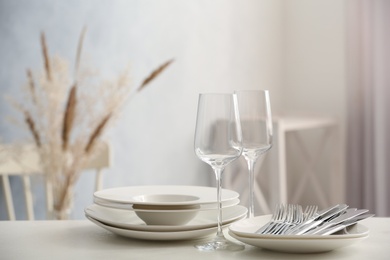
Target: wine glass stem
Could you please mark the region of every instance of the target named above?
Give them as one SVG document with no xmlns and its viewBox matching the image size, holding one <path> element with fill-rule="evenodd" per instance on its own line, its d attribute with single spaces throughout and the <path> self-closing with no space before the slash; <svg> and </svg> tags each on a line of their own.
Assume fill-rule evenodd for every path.
<svg viewBox="0 0 390 260">
<path fill-rule="evenodd" d="M 222 211 L 221 198 L 222 182 L 221 178 L 223 170 L 223 168 L 219 168 L 215 167 L 214 169 L 217 185 L 217 207 L 218 211 L 217 224 L 217 237 L 220 238 L 224 237 L 222 229 Z"/>
<path fill-rule="evenodd" d="M 254 168 L 256 160 L 251 159 L 247 159 L 247 163 L 249 172 L 249 200 L 248 213 L 248 217 L 250 218 L 254 217 Z"/>
</svg>

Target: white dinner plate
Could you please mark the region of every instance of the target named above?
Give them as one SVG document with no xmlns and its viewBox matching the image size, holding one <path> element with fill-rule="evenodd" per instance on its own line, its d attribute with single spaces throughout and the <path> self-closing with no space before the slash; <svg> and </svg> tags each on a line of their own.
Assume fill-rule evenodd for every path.
<svg viewBox="0 0 390 260">
<path fill-rule="evenodd" d="M 369 236 L 367 235 L 359 237 L 340 239 L 328 239 L 324 238 L 312 239 L 302 239 L 298 238 L 294 239 L 288 238 L 279 238 L 275 239 L 243 237 L 237 235 L 230 230 L 229 233 L 232 237 L 244 243 L 254 246 L 274 251 L 289 253 L 318 253 L 330 251 L 340 248 L 345 247 L 365 239 Z"/>
<path fill-rule="evenodd" d="M 369 233 L 368 228 L 360 224 L 357 224 L 349 227 L 341 234 L 328 235 L 324 236 L 318 235 L 277 235 L 257 234 L 253 233 L 269 221 L 272 215 L 264 215 L 266 216 L 261 216 L 242 220 L 235 222 L 229 227 L 229 234 L 234 238 L 244 243 L 258 247 L 275 251 L 294 253 L 316 253 L 329 251 L 350 245 L 367 238 Z"/>
<path fill-rule="evenodd" d="M 208 236 L 217 233 L 217 227 L 213 227 L 209 228 L 193 230 L 182 231 L 162 232 L 158 232 L 144 231 L 124 229 L 114 227 L 103 223 L 91 217 L 86 216 L 90 221 L 99 226 L 115 234 L 126 237 L 145 240 L 160 240 L 164 241 L 173 240 L 185 240 L 196 239 Z M 222 227 L 226 227 L 230 224 L 227 224 Z"/>
<path fill-rule="evenodd" d="M 200 211 L 193 220 L 184 225 L 173 226 L 153 225 L 147 225 L 132 211 L 104 207 L 94 204 L 85 208 L 85 214 L 105 224 L 120 228 L 127 229 L 145 231 L 166 232 L 192 230 L 209 228 L 217 226 L 217 210 Z M 228 224 L 247 215 L 247 208 L 240 205 L 237 205 L 222 209 L 222 224 Z"/>
<path fill-rule="evenodd" d="M 98 191 L 94 193 L 94 198 L 106 201 L 125 204 L 150 205 L 189 205 L 212 204 L 216 204 L 217 192 L 216 187 L 188 186 L 154 185 L 156 186 L 135 186 L 112 188 Z M 234 191 L 226 189 L 222 189 L 221 201 L 224 202 L 233 200 L 238 198 L 239 194 Z M 192 198 L 190 199 L 181 201 L 176 199 L 172 201 L 162 200 L 157 199 L 159 195 L 164 198 L 169 195 L 175 198 L 181 195 L 185 198 Z M 156 199 L 149 200 L 144 198 L 149 198 L 153 197 Z"/>
</svg>

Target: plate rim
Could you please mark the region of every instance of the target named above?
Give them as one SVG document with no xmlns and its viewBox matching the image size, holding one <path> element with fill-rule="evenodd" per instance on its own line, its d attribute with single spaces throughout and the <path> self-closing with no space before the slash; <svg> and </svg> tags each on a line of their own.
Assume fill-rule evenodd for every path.
<svg viewBox="0 0 390 260">
<path fill-rule="evenodd" d="M 96 204 L 105 207 L 124 210 L 130 210 L 136 212 L 134 211 L 144 212 L 167 211 L 158 209 L 157 210 L 149 209 L 139 209 L 133 208 L 133 204 L 125 203 L 114 202 L 103 200 L 99 198 L 94 198 L 93 201 Z M 206 204 L 199 204 L 199 208 L 187 209 L 177 209 L 177 211 L 189 212 L 194 211 L 200 211 L 216 209 L 217 207 L 217 203 L 210 203 Z M 222 208 L 225 208 L 237 205 L 240 203 L 240 199 L 236 198 L 231 200 L 222 202 Z M 186 205 L 178 205 L 181 206 L 188 206 Z"/>
<path fill-rule="evenodd" d="M 269 250 L 277 252 L 294 253 L 315 253 L 326 252 L 349 246 L 355 243 L 368 238 L 370 234 L 360 237 L 351 237 L 344 239 L 308 239 L 310 240 L 304 239 L 260 239 L 252 237 L 244 237 L 240 236 L 229 230 L 228 233 L 231 237 L 241 242 L 252 246 Z M 287 243 L 300 243 L 305 244 L 306 249 L 302 250 L 296 247 L 293 249 L 289 249 L 284 245 Z M 308 242 L 314 244 L 323 245 L 315 248 L 311 247 L 312 248 L 308 247 Z M 267 244 L 260 244 L 262 243 L 272 242 L 272 246 L 268 246 Z M 324 244 L 322 244 L 327 242 L 332 244 L 330 245 L 328 244 L 324 250 Z M 344 244 L 340 244 L 340 241 L 344 242 Z"/>
<path fill-rule="evenodd" d="M 139 230 L 144 231 L 161 232 L 182 231 L 200 229 L 208 227 L 212 227 L 217 226 L 216 222 L 204 224 L 182 225 L 175 226 L 149 225 L 144 224 L 141 219 L 137 218 L 134 212 L 131 213 L 142 223 L 142 225 L 126 223 L 121 223 L 114 221 L 109 220 L 98 217 L 95 215 L 91 215 L 89 211 L 91 207 L 95 205 L 106 209 L 111 210 L 111 209 L 96 204 L 88 205 L 84 210 L 85 215 L 93 218 L 103 223 L 111 226 L 120 228 L 125 229 Z M 230 218 L 224 221 L 223 220 L 223 225 L 227 224 L 232 223 L 240 219 L 247 214 L 248 210 L 245 206 L 239 205 L 234 205 L 233 207 L 237 209 L 236 211 L 240 210 L 240 214 L 237 213 L 236 216 Z M 222 210 L 229 210 L 226 208 Z M 119 210 L 117 209 L 112 209 L 113 210 Z M 198 216 L 194 217 L 197 218 Z"/>
<path fill-rule="evenodd" d="M 178 185 L 142 185 L 140 186 L 126 186 L 110 188 L 101 190 L 94 192 L 93 197 L 106 201 L 129 205 L 129 204 L 146 205 L 191 205 L 208 204 L 212 204 L 216 203 L 216 187 L 204 186 Z M 166 203 L 168 202 L 144 202 L 136 201 L 129 199 L 107 198 L 106 194 L 104 198 L 104 193 L 111 192 L 117 192 L 121 190 L 128 190 L 127 192 L 132 189 L 135 190 L 139 189 L 144 190 L 143 194 L 139 193 L 130 195 L 132 197 L 155 194 L 157 193 L 150 193 L 152 190 L 153 192 L 158 188 L 163 189 L 166 193 L 159 191 L 160 194 L 177 194 L 177 192 L 171 190 L 174 189 L 180 189 L 184 190 L 189 193 L 182 194 L 187 195 L 192 195 L 200 197 L 198 200 L 178 202 Z M 222 202 L 232 200 L 239 198 L 239 193 L 233 190 L 227 189 L 222 189 Z M 213 193 L 212 197 L 207 198 L 205 194 L 206 190 L 211 192 L 211 190 L 215 190 L 215 193 Z M 224 192 L 229 194 L 226 196 L 224 196 Z"/>
<path fill-rule="evenodd" d="M 212 235 L 217 232 L 217 227 L 213 227 L 204 229 L 190 230 L 185 231 L 163 232 L 157 232 L 143 231 L 123 229 L 106 225 L 95 219 L 86 216 L 87 219 L 96 225 L 100 227 L 117 235 L 131 238 L 136 239 L 154 241 L 169 240 L 173 241 L 174 240 L 186 240 L 197 239 Z M 231 223 L 224 225 L 223 224 L 222 228 L 226 228 Z M 143 237 L 137 237 L 137 233 L 139 235 L 143 235 Z M 126 234 L 124 236 L 123 232 Z"/>
</svg>

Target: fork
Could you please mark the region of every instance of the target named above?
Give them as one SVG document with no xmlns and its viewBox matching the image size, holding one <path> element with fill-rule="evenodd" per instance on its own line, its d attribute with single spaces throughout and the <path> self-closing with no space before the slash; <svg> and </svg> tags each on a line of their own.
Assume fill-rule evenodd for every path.
<svg viewBox="0 0 390 260">
<path fill-rule="evenodd" d="M 310 205 L 305 208 L 304 217 L 303 221 L 307 221 L 307 220 L 312 218 L 313 217 L 314 217 L 318 210 L 318 206 L 314 205 Z"/>
<path fill-rule="evenodd" d="M 278 235 L 282 234 L 291 228 L 295 226 L 303 221 L 303 216 L 302 207 L 299 205 L 293 204 L 289 204 L 285 206 L 285 211 L 283 216 L 284 217 L 279 220 L 275 221 L 273 225 L 267 229 L 262 232 L 261 234 L 267 234 Z"/>
<path fill-rule="evenodd" d="M 270 228 L 262 233 L 263 234 L 275 234 L 279 232 L 280 230 L 284 228 L 284 225 L 292 220 L 292 205 L 289 204 L 285 206 L 285 209 L 283 217 L 281 220 L 275 222 L 275 224 Z"/>
<path fill-rule="evenodd" d="M 255 233 L 259 234 L 263 234 L 274 228 L 277 223 L 279 223 L 284 220 L 286 213 L 285 215 L 286 207 L 282 204 L 280 204 L 276 206 L 276 209 L 273 214 L 270 221 L 266 224 L 258 229 Z"/>
<path fill-rule="evenodd" d="M 288 230 L 290 228 L 296 225 L 301 222 L 302 222 L 303 218 L 302 207 L 299 205 L 291 204 L 293 205 L 288 205 L 287 213 L 285 219 L 282 223 L 279 224 L 278 228 L 268 233 L 271 234 L 278 234 L 278 235 L 282 234 Z"/>
<path fill-rule="evenodd" d="M 279 228 L 275 229 L 271 232 L 266 233 L 271 234 L 280 235 L 288 233 L 290 230 L 307 220 L 311 218 L 316 214 L 318 207 L 314 205 L 311 205 L 306 207 L 304 213 L 301 205 L 297 205 L 293 204 L 294 205 L 289 205 L 287 211 L 287 215 L 284 221 L 284 223 L 279 224 Z"/>
<path fill-rule="evenodd" d="M 301 205 L 291 204 L 284 205 L 280 203 L 277 207 L 272 216 L 270 221 L 255 232 L 258 234 L 279 234 L 277 235 L 289 233 L 295 227 L 304 222 L 312 218 L 316 215 L 318 207 L 314 205 L 306 206 L 304 213 Z"/>
<path fill-rule="evenodd" d="M 287 223 L 286 224 L 279 232 L 273 234 L 276 234 L 283 235 L 289 233 L 289 231 L 307 220 L 307 219 L 312 217 L 317 211 L 317 206 L 308 206 L 306 207 L 304 213 L 301 205 L 294 205 L 293 212 L 292 211 L 293 216 L 291 221 Z"/>
<path fill-rule="evenodd" d="M 317 212 L 318 206 L 314 205 L 310 205 L 306 207 L 304 212 L 302 211 L 302 207 L 299 205 L 298 205 L 296 210 L 294 220 L 290 223 L 280 232 L 277 234 L 286 234 L 288 233 L 300 224 L 303 223 L 309 219 L 313 217 L 314 217 Z"/>
</svg>

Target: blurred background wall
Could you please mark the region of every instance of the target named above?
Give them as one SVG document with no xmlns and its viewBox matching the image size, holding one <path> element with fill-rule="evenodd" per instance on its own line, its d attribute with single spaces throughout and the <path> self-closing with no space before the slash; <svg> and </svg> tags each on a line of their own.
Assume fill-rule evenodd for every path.
<svg viewBox="0 0 390 260">
<path fill-rule="evenodd" d="M 308 114 L 325 115 L 335 118 L 340 128 L 340 140 L 332 149 L 340 155 L 340 182 L 343 182 L 343 134 L 345 115 L 345 1 L 331 0 L 294 0 L 290 1 L 276 0 L 212 1 L 190 0 L 96 1 L 0 0 L 0 86 L 1 96 L 24 97 L 19 87 L 26 81 L 25 68 L 39 68 L 42 63 L 39 36 L 40 32 L 45 31 L 50 52 L 74 61 L 78 38 L 83 26 L 87 26 L 83 57 L 108 77 L 116 74 L 130 62 L 134 86 L 138 85 L 149 72 L 164 61 L 172 58 L 176 61 L 155 81 L 127 104 L 120 118 L 107 137 L 113 147 L 113 166 L 105 172 L 104 187 L 161 184 L 214 185 L 209 167 L 200 161 L 193 152 L 193 142 L 198 92 L 231 92 L 237 89 L 270 89 L 273 115 Z M 22 130 L 5 119 L 19 116 L 2 98 L 0 102 L 0 135 L 3 142 L 26 140 L 30 137 Z M 77 185 L 74 218 L 83 218 L 83 208 L 92 202 L 93 175 L 83 174 Z M 42 187 L 37 187 L 35 200 L 43 205 Z M 22 189 L 18 180 L 12 180 L 17 194 Z M 37 218 L 45 216 L 42 208 L 36 208 Z M 23 217 L 23 208 L 15 201 L 19 216 Z M 4 218 L 4 202 L 0 200 L 1 212 L 0 218 Z M 337 190 L 339 200 L 343 201 L 343 191 Z M 294 154 L 293 143 L 288 150 Z"/>
</svg>

